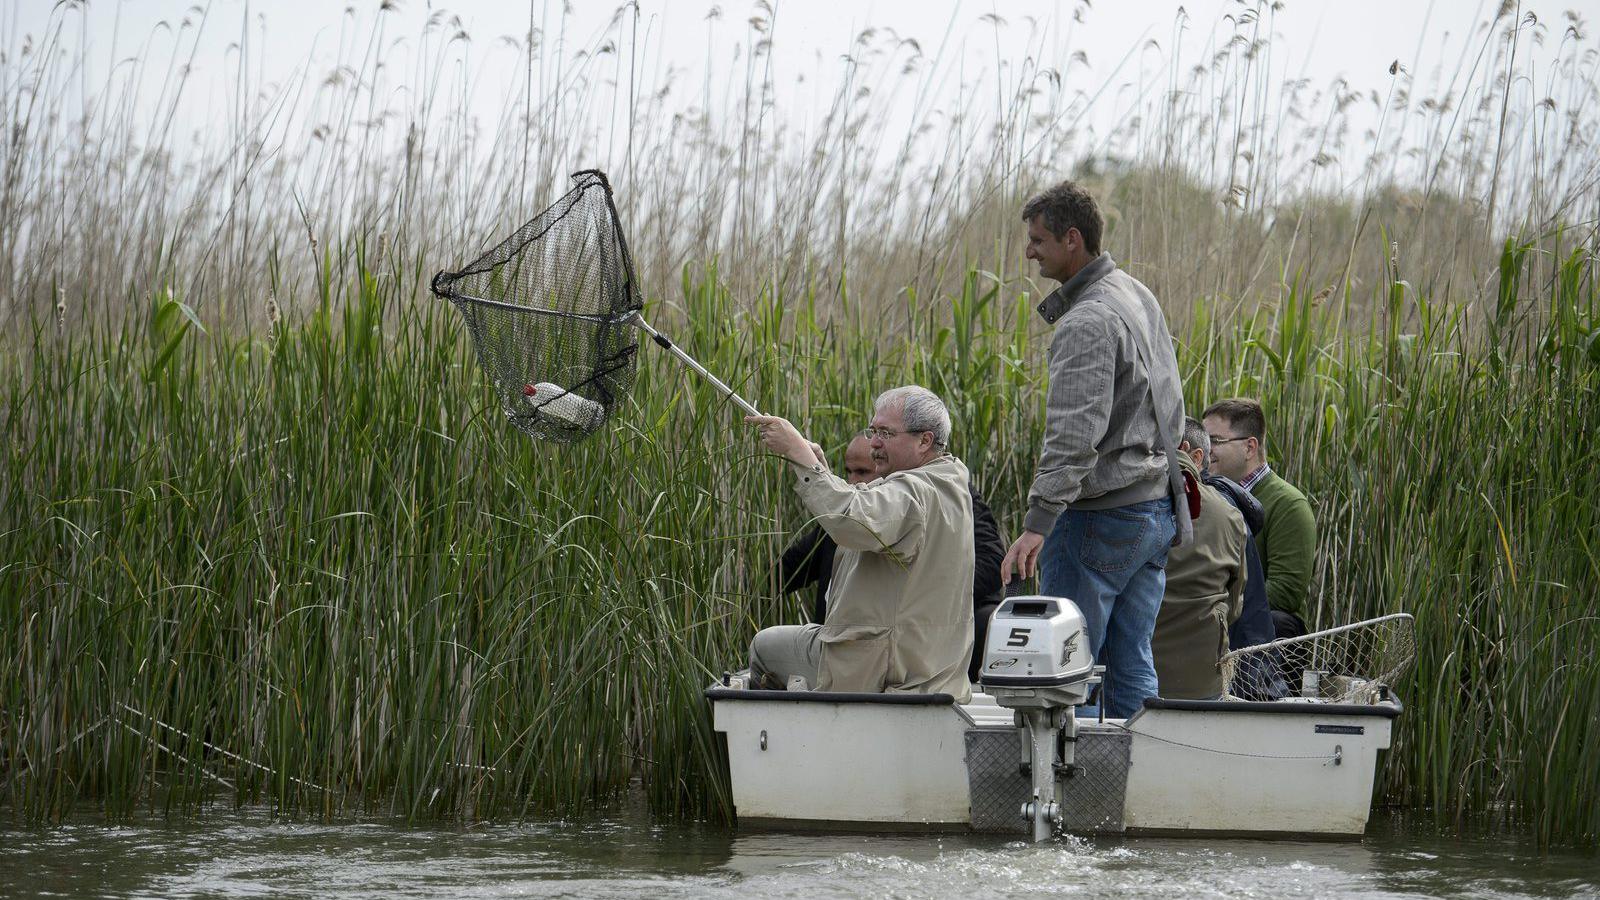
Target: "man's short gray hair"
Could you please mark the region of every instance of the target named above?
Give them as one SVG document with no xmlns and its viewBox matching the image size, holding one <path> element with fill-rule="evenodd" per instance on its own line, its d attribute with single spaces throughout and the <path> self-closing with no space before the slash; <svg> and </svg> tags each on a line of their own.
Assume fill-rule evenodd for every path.
<svg viewBox="0 0 1600 900">
<path fill-rule="evenodd" d="M 1209 470 L 1212 461 L 1211 452 L 1211 442 L 1209 434 L 1204 428 L 1200 421 L 1192 417 L 1185 417 L 1184 430 L 1182 440 L 1192 448 L 1196 448 L 1202 450 L 1202 470 Z"/>
<path fill-rule="evenodd" d="M 903 401 L 902 416 L 905 430 L 909 432 L 932 432 L 935 447 L 942 449 L 947 447 L 951 432 L 951 421 L 946 405 L 938 396 L 928 389 L 915 385 L 907 385 L 889 389 L 880 394 L 875 401 L 874 408 L 878 413 L 894 401 Z"/>
</svg>

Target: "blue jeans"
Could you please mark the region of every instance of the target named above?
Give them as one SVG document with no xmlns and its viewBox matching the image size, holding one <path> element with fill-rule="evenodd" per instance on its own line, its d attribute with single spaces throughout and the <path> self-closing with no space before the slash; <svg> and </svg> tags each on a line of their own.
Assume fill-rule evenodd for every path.
<svg viewBox="0 0 1600 900">
<path fill-rule="evenodd" d="M 1040 593 L 1072 600 L 1083 615 L 1094 660 L 1108 667 L 1100 693 L 1108 718 L 1129 718 L 1142 707 L 1145 698 L 1158 695 L 1158 683 L 1150 643 L 1165 588 L 1167 555 L 1175 530 L 1171 500 L 1164 498 L 1106 510 L 1066 510 L 1059 516 L 1041 551 Z M 1079 715 L 1096 715 L 1095 707 L 1083 707 Z"/>
</svg>

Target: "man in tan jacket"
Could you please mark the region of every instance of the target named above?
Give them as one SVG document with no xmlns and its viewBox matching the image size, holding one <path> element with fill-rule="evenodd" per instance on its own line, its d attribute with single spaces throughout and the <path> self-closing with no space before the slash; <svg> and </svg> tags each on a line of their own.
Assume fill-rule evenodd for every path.
<svg viewBox="0 0 1600 900">
<path fill-rule="evenodd" d="M 1162 698 L 1200 700 L 1220 698 L 1224 688 L 1220 662 L 1229 649 L 1229 628 L 1243 610 L 1243 593 L 1247 579 L 1247 548 L 1251 537 L 1242 514 L 1217 489 L 1201 480 L 1203 430 L 1198 422 L 1188 418 L 1180 465 L 1199 487 L 1201 513 L 1193 522 L 1193 541 L 1169 550 L 1164 593 L 1151 643 Z"/>
<path fill-rule="evenodd" d="M 800 500 L 837 544 L 825 625 L 766 627 L 753 638 L 750 655 L 751 671 L 756 687 L 781 688 L 796 674 L 819 691 L 949 693 L 959 702 L 969 702 L 972 690 L 966 673 L 972 647 L 973 526 L 967 467 L 946 451 L 950 435 L 950 417 L 941 399 L 922 387 L 908 386 L 888 390 L 877 398 L 869 435 L 873 454 L 885 476 L 854 486 L 829 472 L 818 449 L 782 417 L 750 416 L 768 450 L 792 463 Z"/>
</svg>

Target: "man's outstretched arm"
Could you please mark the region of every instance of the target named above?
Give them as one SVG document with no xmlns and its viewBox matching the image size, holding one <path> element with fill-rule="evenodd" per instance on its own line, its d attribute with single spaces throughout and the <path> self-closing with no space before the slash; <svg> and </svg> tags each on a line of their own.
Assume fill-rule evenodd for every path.
<svg viewBox="0 0 1600 900">
<path fill-rule="evenodd" d="M 840 548 L 876 552 L 891 552 L 908 559 L 914 557 L 919 547 L 925 515 L 922 502 L 907 479 L 892 477 L 874 482 L 871 487 L 854 486 L 830 472 L 822 460 L 819 447 L 802 436 L 792 424 L 779 416 L 746 416 L 746 421 L 760 426 L 763 444 L 773 453 L 793 463 L 798 481 L 795 487 L 807 509 L 817 517 L 819 525 L 832 537 Z"/>
</svg>

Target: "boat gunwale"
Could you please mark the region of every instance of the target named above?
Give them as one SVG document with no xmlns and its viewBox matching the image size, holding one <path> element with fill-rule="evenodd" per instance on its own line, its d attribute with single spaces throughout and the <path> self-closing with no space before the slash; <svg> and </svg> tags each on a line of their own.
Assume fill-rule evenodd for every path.
<svg viewBox="0 0 1600 900">
<path fill-rule="evenodd" d="M 1391 691 L 1383 702 L 1372 704 L 1306 702 L 1224 700 L 1183 700 L 1154 697 L 1145 699 L 1143 708 L 1147 710 L 1162 710 L 1194 712 L 1262 713 L 1280 715 L 1327 716 L 1367 716 L 1394 719 L 1403 713 L 1403 704 Z"/>
<path fill-rule="evenodd" d="M 954 696 L 947 693 L 882 693 L 817 691 L 813 690 L 797 691 L 723 687 L 716 686 L 705 689 L 704 696 L 711 701 L 760 701 L 777 702 L 867 704 L 905 706 L 957 706 Z"/>
<path fill-rule="evenodd" d="M 1390 691 L 1385 700 L 1374 704 L 1268 701 L 1220 700 L 1185 700 L 1154 697 L 1145 699 L 1142 709 L 1182 712 L 1212 712 L 1315 716 L 1362 716 L 1395 719 L 1403 713 L 1403 703 Z M 861 704 L 903 706 L 960 706 L 950 694 L 839 692 L 774 690 L 724 687 L 719 685 L 704 689 L 703 696 L 712 701 Z"/>
</svg>

